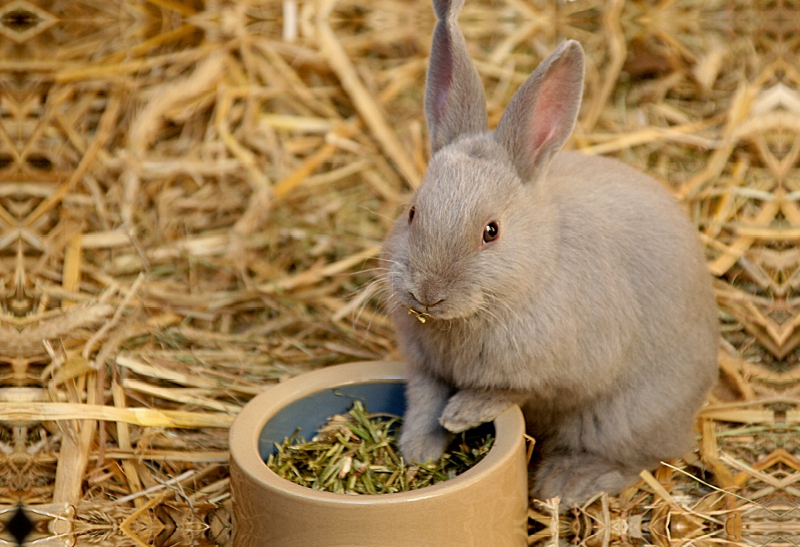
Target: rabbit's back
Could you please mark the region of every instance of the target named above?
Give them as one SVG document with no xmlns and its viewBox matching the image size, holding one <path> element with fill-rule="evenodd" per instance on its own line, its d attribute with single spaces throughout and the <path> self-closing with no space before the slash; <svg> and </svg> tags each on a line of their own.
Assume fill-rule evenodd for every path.
<svg viewBox="0 0 800 547">
<path fill-rule="evenodd" d="M 592 282 L 584 283 L 585 290 L 627 286 L 636 297 L 637 319 L 658 318 L 660 322 L 702 323 L 713 335 L 717 328 L 715 300 L 696 231 L 675 199 L 657 181 L 616 160 L 563 151 L 554 157 L 546 182 L 559 224 L 559 268 Z"/>
<path fill-rule="evenodd" d="M 663 455 L 665 443 L 675 444 L 676 457 L 689 439 L 673 437 L 673 430 L 690 431 L 690 422 L 717 374 L 718 328 L 716 302 L 696 232 L 673 197 L 657 181 L 617 161 L 575 153 L 562 153 L 555 155 L 547 180 L 559 221 L 558 264 L 560 285 L 553 290 L 569 295 L 561 298 L 561 311 L 578 319 L 580 333 L 575 343 L 584 348 L 608 346 L 607 337 L 625 336 L 623 351 L 597 371 L 619 370 L 613 386 L 591 406 L 580 407 L 574 414 L 565 411 L 559 403 L 547 404 L 546 398 L 536 397 L 527 418 L 531 429 L 557 427 L 561 449 L 587 448 L 586 443 L 612 441 L 617 446 L 635 446 L 637 437 Z M 604 426 L 614 425 L 615 433 L 591 430 L 597 414 L 605 416 Z M 589 307 L 605 295 L 604 306 L 598 311 Z M 651 451 L 644 445 L 637 451 L 644 456 Z M 631 414 L 631 409 L 647 409 L 641 415 Z M 586 377 L 587 394 L 594 379 Z M 621 436 L 629 436 L 629 444 L 619 442 Z M 609 448 L 589 446 L 597 450 L 609 452 Z M 653 419 L 642 419 L 648 413 Z"/>
</svg>

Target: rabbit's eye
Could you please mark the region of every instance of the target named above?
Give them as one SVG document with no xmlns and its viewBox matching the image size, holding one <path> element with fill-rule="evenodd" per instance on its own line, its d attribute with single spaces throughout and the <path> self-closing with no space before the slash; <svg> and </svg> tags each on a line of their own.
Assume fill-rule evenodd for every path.
<svg viewBox="0 0 800 547">
<path fill-rule="evenodd" d="M 483 243 L 489 243 L 496 240 L 499 236 L 499 226 L 496 220 L 491 222 L 487 223 L 483 231 Z"/>
<path fill-rule="evenodd" d="M 409 209 L 408 216 L 408 223 L 410 224 L 413 220 L 415 216 L 415 206 L 413 206 Z"/>
</svg>

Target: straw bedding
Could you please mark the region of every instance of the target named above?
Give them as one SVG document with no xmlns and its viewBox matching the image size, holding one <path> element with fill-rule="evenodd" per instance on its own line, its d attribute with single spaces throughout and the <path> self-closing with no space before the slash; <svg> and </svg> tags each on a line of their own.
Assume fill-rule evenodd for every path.
<svg viewBox="0 0 800 547">
<path fill-rule="evenodd" d="M 391 220 L 418 184 L 427 160 L 427 135 L 422 114 L 423 83 L 433 19 L 428 0 L 191 2 L 175 0 L 17 0 L 0 7 L 0 449 L 0 522 L 7 524 L 22 502 L 40 545 L 114 545 L 229 544 L 232 524 L 227 468 L 227 426 L 247 401 L 272 383 L 317 367 L 355 360 L 397 357 L 393 335 L 381 307 L 374 260 Z M 658 2 L 506 0 L 468 0 L 460 22 L 485 85 L 492 126 L 515 89 L 563 38 L 579 39 L 588 53 L 586 96 L 570 148 L 614 156 L 654 176 L 673 192 L 698 228 L 715 282 L 723 334 L 720 350 L 720 383 L 698 421 L 697 452 L 661 468 L 618 497 L 604 497 L 560 520 L 553 502 L 530 502 L 531 543 L 553 544 L 558 539 L 586 544 L 797 544 L 800 492 L 798 310 L 800 214 L 800 5 L 794 0 L 662 0 Z M 10 529 L 0 530 L 0 545 L 13 543 Z"/>
</svg>

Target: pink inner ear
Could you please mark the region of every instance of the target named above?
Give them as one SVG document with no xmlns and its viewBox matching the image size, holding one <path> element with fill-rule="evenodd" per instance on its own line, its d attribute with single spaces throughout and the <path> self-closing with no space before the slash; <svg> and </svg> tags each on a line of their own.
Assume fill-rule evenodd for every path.
<svg viewBox="0 0 800 547">
<path fill-rule="evenodd" d="M 536 98 L 533 111 L 528 123 L 533 125 L 531 133 L 531 145 L 537 157 L 541 148 L 545 146 L 563 131 L 571 129 L 571 122 L 567 119 L 568 113 L 568 100 L 564 99 L 565 87 L 569 85 L 565 68 L 566 63 L 562 63 L 562 66 L 557 66 L 542 83 Z"/>
<path fill-rule="evenodd" d="M 533 135 L 531 140 L 531 144 L 534 151 L 540 150 L 543 145 L 552 139 L 556 131 L 555 125 L 551 119 L 546 119 L 541 115 L 536 115 L 529 122 L 534 124 Z"/>
<path fill-rule="evenodd" d="M 434 32 L 434 40 L 429 65 L 426 95 L 426 104 L 429 126 L 434 142 L 438 142 L 440 130 L 446 126 L 447 120 L 448 101 L 452 93 L 454 70 L 454 61 L 452 49 L 452 40 L 444 22 L 439 21 Z"/>
<path fill-rule="evenodd" d="M 536 180 L 539 174 L 545 172 L 552 156 L 560 149 L 572 131 L 580 104 L 583 76 L 583 53 L 577 42 L 569 41 L 564 44 L 539 66 L 513 97 L 496 130 L 497 139 L 506 149 L 515 168 L 523 181 Z"/>
<path fill-rule="evenodd" d="M 446 112 L 446 108 L 452 85 L 453 67 L 453 61 L 451 51 L 448 49 L 441 53 L 440 65 L 437 62 L 437 69 L 441 65 L 441 70 L 435 76 L 433 87 L 435 91 L 434 100 L 434 110 L 438 120 L 443 121 Z M 447 44 L 449 48 L 449 39 Z"/>
</svg>

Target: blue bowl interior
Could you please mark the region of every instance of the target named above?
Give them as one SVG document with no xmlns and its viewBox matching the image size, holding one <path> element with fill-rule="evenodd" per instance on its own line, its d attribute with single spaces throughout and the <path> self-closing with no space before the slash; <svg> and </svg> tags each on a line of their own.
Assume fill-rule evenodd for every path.
<svg viewBox="0 0 800 547">
<path fill-rule="evenodd" d="M 299 428 L 298 436 L 305 437 L 308 441 L 333 415 L 346 413 L 352 406 L 355 400 L 361 400 L 370 413 L 389 413 L 401 416 L 405 413 L 405 383 L 393 381 L 375 381 L 377 382 L 350 385 L 323 390 L 293 402 L 279 411 L 266 423 L 259 436 L 258 447 L 261 458 L 265 461 L 276 452 L 275 443 L 281 444 L 286 438 L 291 436 Z"/>
</svg>

